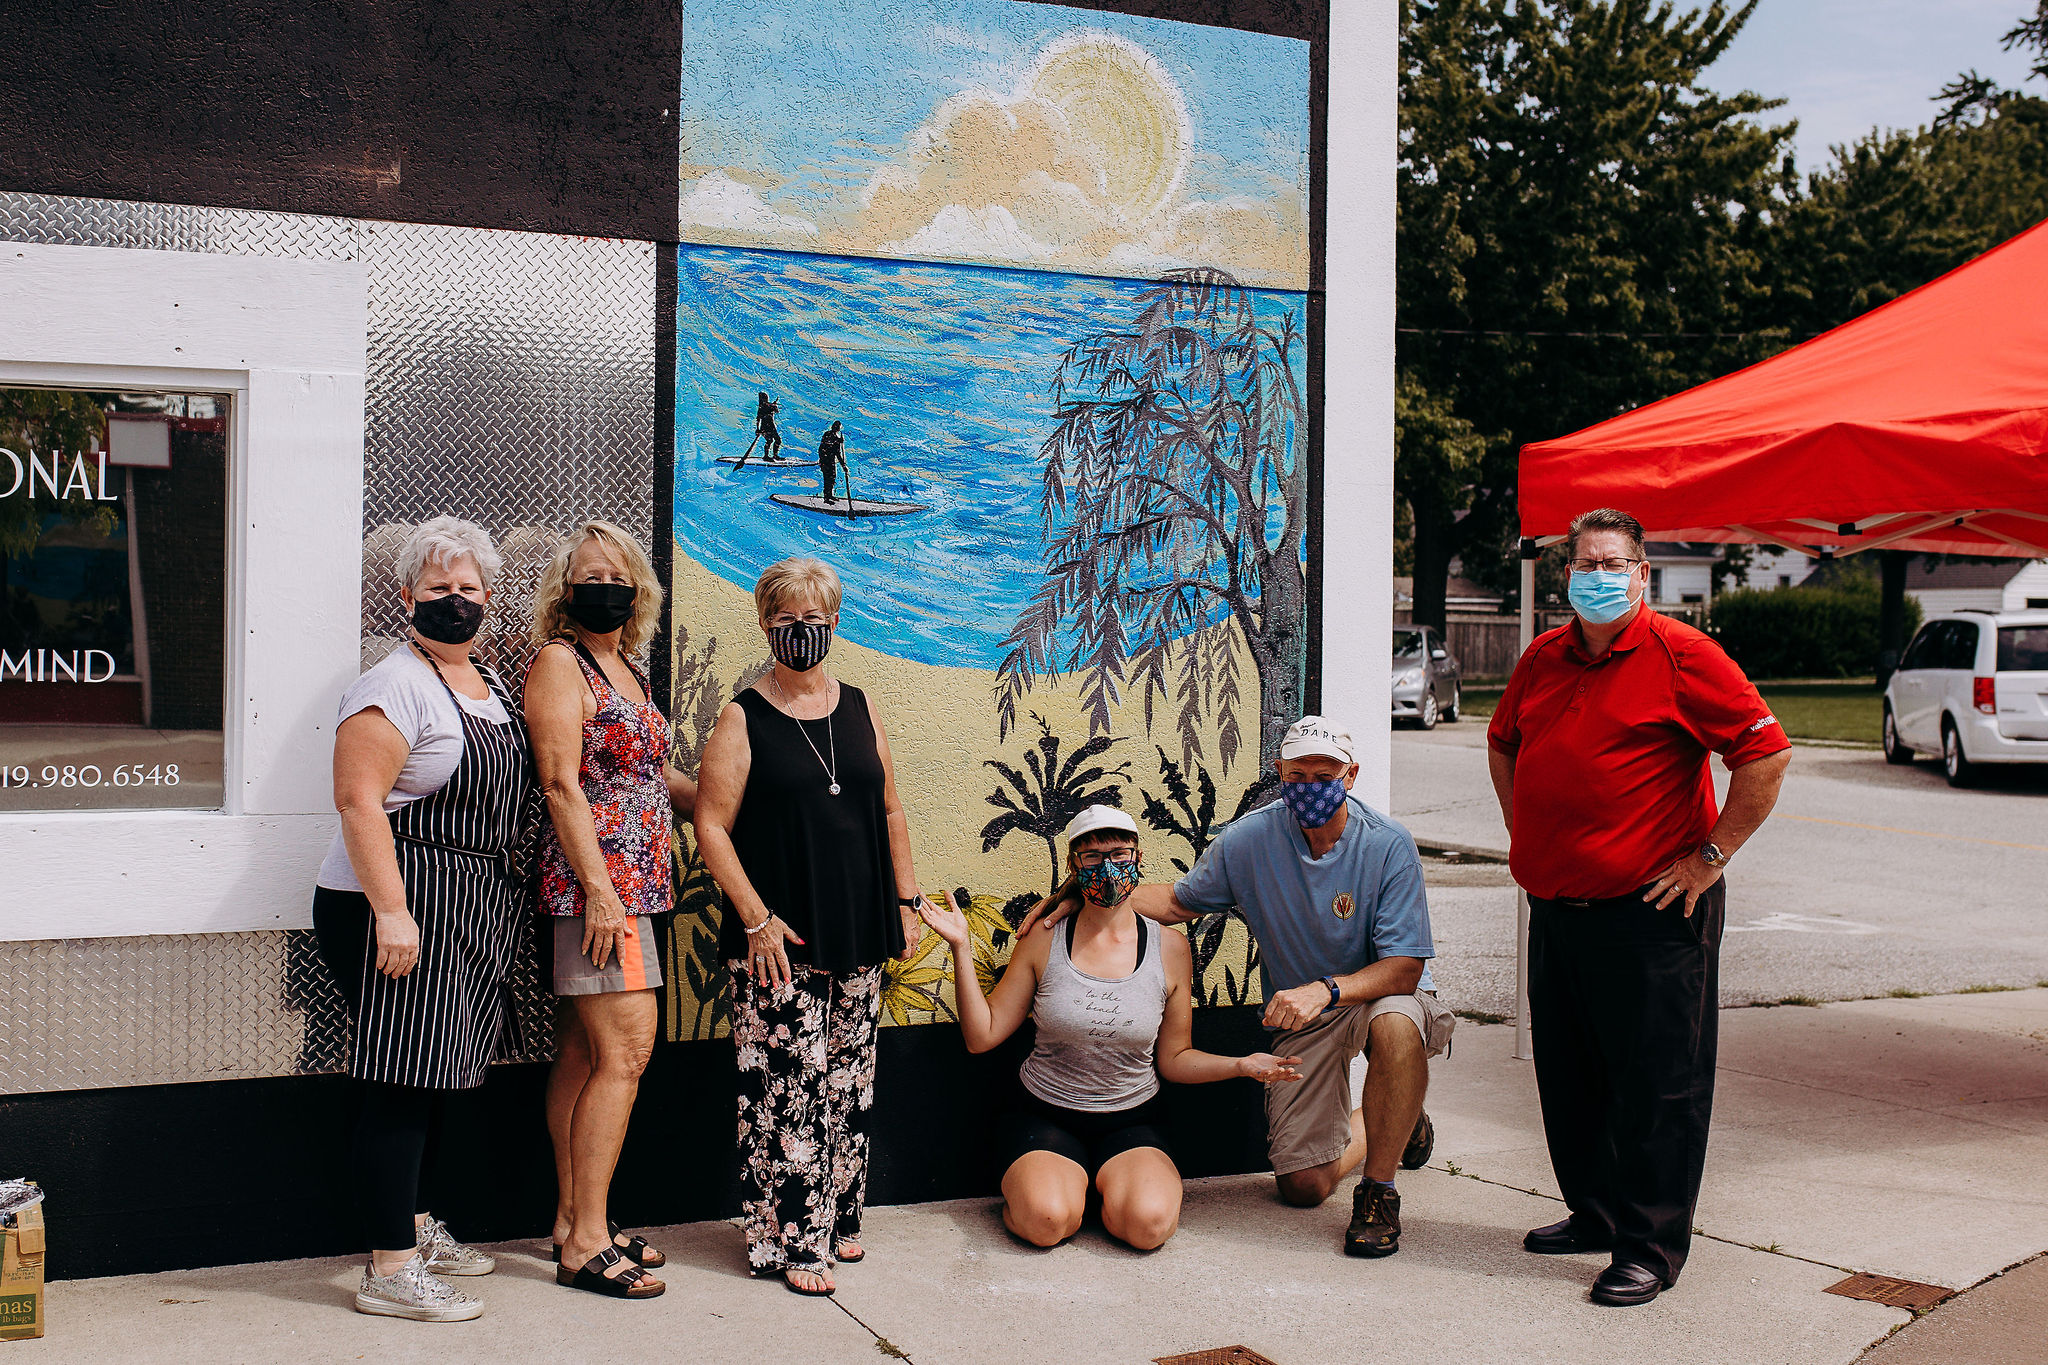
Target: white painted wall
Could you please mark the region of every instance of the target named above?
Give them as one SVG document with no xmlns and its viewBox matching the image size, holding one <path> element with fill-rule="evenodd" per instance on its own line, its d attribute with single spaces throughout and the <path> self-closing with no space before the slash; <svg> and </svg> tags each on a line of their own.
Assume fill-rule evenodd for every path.
<svg viewBox="0 0 2048 1365">
<path fill-rule="evenodd" d="M 1356 791 L 1371 807 L 1386 810 L 1390 800 L 1391 718 L 1388 690 L 1392 619 L 1395 164 L 1397 147 L 1398 13 L 1396 0 L 1341 0 L 1331 6 L 1330 24 L 1327 189 L 1327 318 L 1325 361 L 1323 608 L 1323 710 L 1349 727 L 1357 741 L 1360 770 Z"/>
<path fill-rule="evenodd" d="M 1920 604 L 1924 616 L 1964 610 L 1996 611 L 2002 608 L 2004 597 L 2002 590 L 1996 587 L 1965 589 L 1934 589 L 1907 592 Z"/>
<path fill-rule="evenodd" d="M 2048 598 L 2048 559 L 2031 561 L 2005 586 L 2001 605 L 2004 610 L 2015 611 L 2028 609 L 2029 599 L 2038 600 Z"/>
<path fill-rule="evenodd" d="M 7 243 L 0 247 L 0 382 L 232 392 L 224 809 L 215 811 L 0 813 L 0 854 L 10 885 L 27 890 L 0 903 L 0 939 L 74 938 L 300 927 L 308 924 L 312 874 L 332 834 L 331 731 L 336 699 L 359 669 L 364 363 L 367 332 L 366 271 L 351 263 Z"/>
<path fill-rule="evenodd" d="M 1746 587 L 1761 589 L 1773 589 L 1783 586 L 1797 586 L 1811 572 L 1815 562 L 1813 557 L 1804 553 L 1790 550 L 1775 554 L 1759 545 L 1753 549 Z M 1779 584 L 1780 576 L 1789 577 L 1789 584 Z"/>
<path fill-rule="evenodd" d="M 1659 570 L 1659 592 L 1655 600 L 1659 604 L 1679 605 L 1687 594 L 1698 594 L 1704 603 L 1711 591 L 1712 569 L 1711 564 L 1675 563 L 1653 563 L 1653 567 Z"/>
</svg>

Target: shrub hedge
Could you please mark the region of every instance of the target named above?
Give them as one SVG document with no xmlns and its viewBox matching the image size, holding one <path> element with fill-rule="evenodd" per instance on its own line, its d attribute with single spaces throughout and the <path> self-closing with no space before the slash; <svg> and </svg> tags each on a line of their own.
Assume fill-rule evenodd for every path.
<svg viewBox="0 0 2048 1365">
<path fill-rule="evenodd" d="M 1836 677 L 1868 676 L 1875 670 L 1879 651 L 1880 588 L 1875 580 L 1851 580 L 1830 586 L 1730 590 L 1716 599 L 1711 610 L 1711 631 L 1751 678 Z M 1905 602 L 1907 639 L 1918 626 L 1922 613 L 1910 596 Z"/>
</svg>

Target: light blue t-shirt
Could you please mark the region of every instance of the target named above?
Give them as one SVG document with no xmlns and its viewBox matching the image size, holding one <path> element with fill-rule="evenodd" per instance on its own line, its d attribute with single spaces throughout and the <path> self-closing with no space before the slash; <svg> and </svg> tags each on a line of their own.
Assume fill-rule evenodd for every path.
<svg viewBox="0 0 2048 1365">
<path fill-rule="evenodd" d="M 1347 824 L 1337 844 L 1320 859 L 1313 858 L 1297 821 L 1283 802 L 1276 801 L 1247 814 L 1225 828 L 1175 887 L 1174 896 L 1185 909 L 1203 914 L 1237 910 L 1258 942 L 1265 994 L 1356 971 L 1382 958 L 1400 956 L 1426 960 L 1418 989 L 1434 989 L 1427 963 L 1434 955 L 1421 862 L 1411 836 L 1401 825 L 1349 795 Z"/>
</svg>

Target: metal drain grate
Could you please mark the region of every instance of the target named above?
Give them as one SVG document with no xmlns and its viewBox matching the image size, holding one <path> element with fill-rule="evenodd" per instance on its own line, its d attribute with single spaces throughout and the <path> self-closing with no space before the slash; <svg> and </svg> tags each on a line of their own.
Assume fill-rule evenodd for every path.
<svg viewBox="0 0 2048 1365">
<path fill-rule="evenodd" d="M 1839 1283 L 1827 1288 L 1826 1292 L 1850 1298 L 1875 1302 L 1916 1312 L 1926 1311 L 1953 1296 L 1957 1291 L 1942 1286 L 1860 1272 Z"/>
<path fill-rule="evenodd" d="M 1154 1359 L 1154 1365 L 1277 1365 L 1272 1360 L 1260 1353 L 1242 1345 L 1233 1345 Z"/>
</svg>

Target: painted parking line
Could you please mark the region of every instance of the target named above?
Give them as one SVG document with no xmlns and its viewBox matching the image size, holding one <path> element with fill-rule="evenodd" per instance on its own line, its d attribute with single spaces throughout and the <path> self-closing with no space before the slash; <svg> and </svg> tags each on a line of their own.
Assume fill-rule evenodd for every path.
<svg viewBox="0 0 2048 1365">
<path fill-rule="evenodd" d="M 1882 927 L 1832 917 L 1820 917 L 1788 912 L 1776 912 L 1745 924 L 1730 924 L 1725 926 L 1725 933 L 1758 932 L 1784 932 L 1860 936 L 1886 933 Z"/>
<path fill-rule="evenodd" d="M 1830 825 L 1867 831 L 1923 837 L 1932 839 L 1979 844 L 2004 848 L 2043 852 L 2048 852 L 2048 845 L 2042 845 L 2002 841 L 1972 836 L 1963 836 L 1926 831 L 1874 825 L 1815 817 L 1778 813 L 1774 818 Z"/>
</svg>

